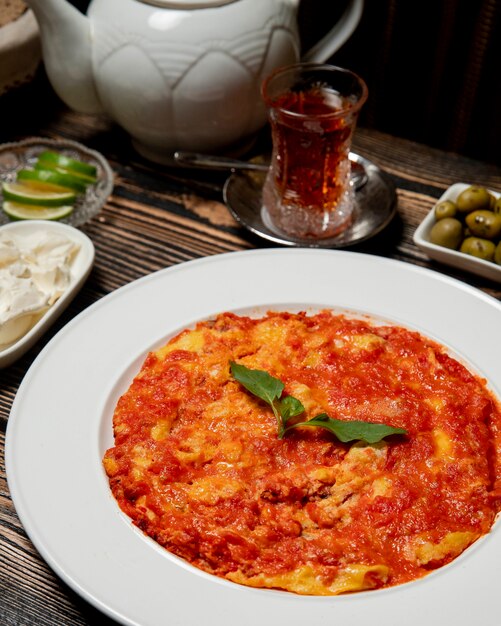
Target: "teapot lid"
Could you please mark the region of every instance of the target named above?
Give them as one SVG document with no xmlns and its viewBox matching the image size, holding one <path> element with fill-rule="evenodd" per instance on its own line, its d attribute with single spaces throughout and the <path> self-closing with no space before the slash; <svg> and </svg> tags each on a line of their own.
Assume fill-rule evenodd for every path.
<svg viewBox="0 0 501 626">
<path fill-rule="evenodd" d="M 195 9 L 217 7 L 237 1 L 238 0 L 140 0 L 141 2 L 159 7 L 173 9 Z"/>
</svg>

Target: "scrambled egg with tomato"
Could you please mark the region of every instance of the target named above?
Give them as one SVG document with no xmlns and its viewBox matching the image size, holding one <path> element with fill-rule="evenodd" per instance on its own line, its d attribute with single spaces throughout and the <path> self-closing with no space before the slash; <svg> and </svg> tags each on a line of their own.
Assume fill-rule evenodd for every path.
<svg viewBox="0 0 501 626">
<path fill-rule="evenodd" d="M 312 595 L 330 595 L 393 586 L 419 578 L 454 559 L 490 529 L 501 506 L 501 407 L 482 381 L 435 343 L 410 330 L 394 326 L 382 326 L 325 311 L 317 314 L 270 313 L 258 319 L 226 313 L 180 333 L 164 346 L 148 355 L 138 375 L 118 402 L 113 418 L 115 445 L 105 453 L 104 464 L 116 502 L 141 530 L 169 551 L 206 572 L 245 585 Z M 332 434 L 320 428 L 298 427 L 279 440 L 276 420 L 269 406 L 245 390 L 230 374 L 230 361 L 267 372 L 284 383 L 286 393 L 299 399 L 306 409 L 302 421 L 323 413 L 341 420 L 364 420 L 407 429 L 407 435 L 372 444 L 339 442 Z"/>
</svg>

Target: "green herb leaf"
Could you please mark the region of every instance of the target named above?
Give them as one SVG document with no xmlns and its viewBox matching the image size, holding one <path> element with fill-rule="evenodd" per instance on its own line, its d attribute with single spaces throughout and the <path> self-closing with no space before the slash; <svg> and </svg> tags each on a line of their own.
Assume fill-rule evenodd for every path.
<svg viewBox="0 0 501 626">
<path fill-rule="evenodd" d="M 268 403 L 272 404 L 274 400 L 279 399 L 284 388 L 284 384 L 278 379 L 273 377 L 265 371 L 250 369 L 244 366 L 231 361 L 230 366 L 231 372 L 235 379 L 243 385 L 247 390 Z"/>
<path fill-rule="evenodd" d="M 283 437 L 285 426 L 281 415 L 276 405 L 276 401 L 280 399 L 282 393 L 285 385 L 278 379 L 272 376 L 265 371 L 251 369 L 230 360 L 230 370 L 235 379 L 249 391 L 269 404 L 272 409 L 277 422 L 279 437 Z"/>
<path fill-rule="evenodd" d="M 378 442 L 390 435 L 403 435 L 407 434 L 406 429 L 394 427 L 379 423 L 373 423 L 361 421 L 345 421 L 331 418 L 325 413 L 317 416 L 305 422 L 297 423 L 287 427 L 284 432 L 300 426 L 321 427 L 333 433 L 341 442 L 358 441 L 364 441 L 370 444 Z"/>
<path fill-rule="evenodd" d="M 299 415 L 305 411 L 304 407 L 300 401 L 294 397 L 289 395 L 283 398 L 280 402 L 278 408 L 284 424 L 284 426 L 287 424 L 288 420 L 294 417 Z"/>
<path fill-rule="evenodd" d="M 281 440 L 290 429 L 301 426 L 318 427 L 326 429 L 336 436 L 341 442 L 358 441 L 364 441 L 369 444 L 378 442 L 389 435 L 408 434 L 405 429 L 388 426 L 384 424 L 359 421 L 344 421 L 331 418 L 325 413 L 318 415 L 310 420 L 293 424 L 287 427 L 287 424 L 290 419 L 303 413 L 305 409 L 301 402 L 292 396 L 281 397 L 285 385 L 278 379 L 272 376 L 265 371 L 251 369 L 230 360 L 230 370 L 235 379 L 254 395 L 268 403 L 272 409 L 277 421 L 278 435 Z"/>
</svg>

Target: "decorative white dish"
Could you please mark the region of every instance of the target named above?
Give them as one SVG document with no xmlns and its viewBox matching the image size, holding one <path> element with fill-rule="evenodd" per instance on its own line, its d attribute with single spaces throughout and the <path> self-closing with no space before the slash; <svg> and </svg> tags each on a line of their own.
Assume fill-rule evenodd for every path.
<svg viewBox="0 0 501 626">
<path fill-rule="evenodd" d="M 106 449 L 113 444 L 112 415 L 117 399 L 124 392 L 148 352 L 180 330 L 224 310 L 258 314 L 270 309 L 291 311 L 332 308 L 374 316 L 416 329 L 447 346 L 488 381 L 494 393 L 501 395 L 501 373 L 498 355 L 492 348 L 492 332 L 501 318 L 501 303 L 480 291 L 435 271 L 371 255 L 342 251 L 306 249 L 269 249 L 216 255 L 165 269 L 121 288 L 92 305 L 64 327 L 44 348 L 26 375 L 14 401 L 6 433 L 6 471 L 15 508 L 31 540 L 54 571 L 78 594 L 121 624 L 129 626 L 163 626 L 168 623 L 189 626 L 265 626 L 275 623 L 297 626 L 338 623 L 348 626 L 370 623 L 397 626 L 444 626 L 444 610 L 449 624 L 468 626 L 481 614 L 483 626 L 499 625 L 498 589 L 501 572 L 501 528 L 499 524 L 451 564 L 418 581 L 390 589 L 333 597 L 313 597 L 241 586 L 200 572 L 145 537 L 117 507 L 100 461 Z M 482 320 L 473 333 L 465 333 L 473 318 Z"/>
<path fill-rule="evenodd" d="M 75 159 L 94 165 L 97 169 L 98 182 L 88 186 L 86 192 L 78 196 L 72 213 L 67 217 L 62 219 L 59 223 L 65 223 L 76 227 L 80 226 L 99 213 L 112 191 L 114 184 L 114 175 L 106 159 L 98 152 L 90 149 L 75 141 L 63 139 L 59 140 L 34 137 L 17 142 L 0 144 L 0 182 L 15 182 L 18 171 L 25 168 L 32 169 L 40 153 L 46 150 L 55 151 Z M 6 224 L 12 221 L 0 207 L 0 224 Z M 0 186 L 0 204 L 2 200 L 2 191 Z"/>
<path fill-rule="evenodd" d="M 420 224 L 416 230 L 413 237 L 414 243 L 431 258 L 450 266 L 458 268 L 495 281 L 501 282 L 501 266 L 493 262 L 484 260 L 461 252 L 434 244 L 430 240 L 430 231 L 435 223 L 434 208 L 432 208 L 426 217 Z M 464 183 L 456 183 L 446 190 L 436 203 L 447 200 L 455 201 L 460 193 L 471 185 Z M 501 195 L 500 193 L 489 189 L 490 192 L 497 197 Z"/>
<path fill-rule="evenodd" d="M 62 234 L 79 245 L 79 249 L 71 266 L 70 273 L 71 277 L 69 286 L 63 294 L 48 310 L 30 330 L 14 343 L 4 348 L 0 347 L 0 368 L 5 368 L 26 353 L 42 335 L 57 319 L 75 296 L 85 281 L 90 272 L 93 265 L 95 253 L 92 241 L 82 232 L 70 226 L 56 222 L 32 220 L 14 222 L 0 227 L 0 233 L 7 232 L 20 235 L 28 235 L 34 233 L 38 230 L 44 230 Z"/>
</svg>

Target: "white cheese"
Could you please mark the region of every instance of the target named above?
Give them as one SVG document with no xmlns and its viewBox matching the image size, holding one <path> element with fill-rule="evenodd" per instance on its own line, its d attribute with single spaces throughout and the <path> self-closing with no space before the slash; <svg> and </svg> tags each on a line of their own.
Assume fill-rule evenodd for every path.
<svg viewBox="0 0 501 626">
<path fill-rule="evenodd" d="M 71 266 L 80 246 L 62 234 L 41 230 L 25 236 L 6 232 L 0 234 L 0 350 L 16 341 L 29 331 L 40 318 L 61 296 L 68 287 L 71 279 Z"/>
</svg>

